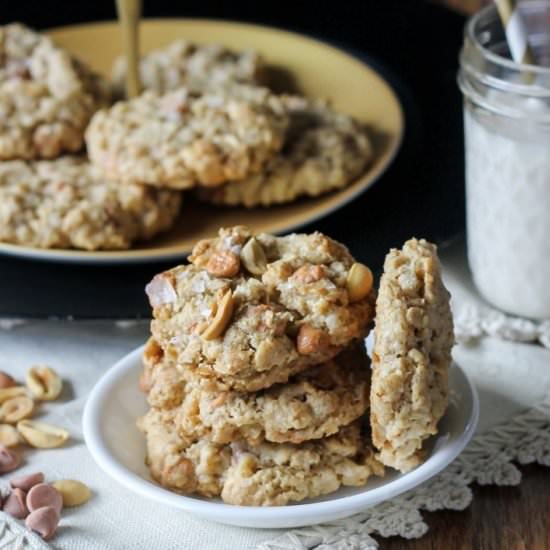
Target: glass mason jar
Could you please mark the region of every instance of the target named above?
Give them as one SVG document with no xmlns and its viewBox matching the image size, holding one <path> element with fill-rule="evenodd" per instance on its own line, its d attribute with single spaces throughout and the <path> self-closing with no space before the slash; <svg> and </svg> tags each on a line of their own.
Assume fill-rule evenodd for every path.
<svg viewBox="0 0 550 550">
<path fill-rule="evenodd" d="M 517 64 L 510 59 L 503 29 L 494 5 L 488 6 L 470 19 L 466 25 L 458 81 L 464 97 L 464 113 L 468 258 L 474 281 L 482 296 L 490 303 L 505 312 L 538 319 L 550 318 L 550 0 L 524 0 L 519 7 L 529 33 L 529 41 L 537 59 L 537 66 Z"/>
</svg>

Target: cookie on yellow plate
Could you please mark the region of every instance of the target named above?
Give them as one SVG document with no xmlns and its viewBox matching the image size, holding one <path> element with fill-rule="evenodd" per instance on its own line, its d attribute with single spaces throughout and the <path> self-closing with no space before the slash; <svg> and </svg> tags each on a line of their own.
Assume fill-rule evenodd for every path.
<svg viewBox="0 0 550 550">
<path fill-rule="evenodd" d="M 235 85 L 230 87 L 202 93 L 183 88 L 162 95 L 152 91 L 147 91 L 135 98 L 117 103 L 109 109 L 102 110 L 95 114 L 86 133 L 86 142 L 91 162 L 101 168 L 106 176 L 116 181 L 128 182 L 183 189 L 197 185 L 216 186 L 232 179 L 240 179 L 260 171 L 266 162 L 281 148 L 289 117 L 279 98 L 265 88 L 242 85 Z"/>
<path fill-rule="evenodd" d="M 216 204 L 232 206 L 241 205 L 248 207 L 267 206 L 291 202 L 302 196 L 314 197 L 349 185 L 365 171 L 373 156 L 372 145 L 364 126 L 352 117 L 335 111 L 325 103 L 296 96 L 282 97 L 290 118 L 289 128 L 286 135 L 283 149 L 269 161 L 261 172 L 218 187 L 197 189 L 197 194 L 200 199 Z"/>
<path fill-rule="evenodd" d="M 157 189 L 137 184 L 123 184 L 107 181 L 85 158 L 68 156 L 49 161 L 0 161 L 0 241 L 26 246 L 42 248 L 74 248 L 88 250 L 105 250 L 128 249 L 135 240 L 151 238 L 160 232 L 169 228 L 176 218 L 181 204 L 181 195 L 178 191 Z"/>
<path fill-rule="evenodd" d="M 20 24 L 10 24 L 0 28 L 0 160 L 54 158 L 69 152 L 76 152 L 83 148 L 85 129 L 93 113 L 110 100 L 110 90 L 107 82 L 53 43 L 51 39 Z"/>
</svg>

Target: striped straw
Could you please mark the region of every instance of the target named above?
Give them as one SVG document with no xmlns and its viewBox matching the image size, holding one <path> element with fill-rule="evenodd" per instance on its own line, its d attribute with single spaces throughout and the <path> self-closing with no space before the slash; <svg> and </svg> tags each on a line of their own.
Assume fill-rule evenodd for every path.
<svg viewBox="0 0 550 550">
<path fill-rule="evenodd" d="M 507 42 L 512 55 L 513 60 L 518 63 L 532 64 L 536 64 L 535 57 L 533 52 L 529 45 L 527 37 L 527 31 L 518 9 L 516 0 L 494 0 L 505 31 Z"/>
</svg>

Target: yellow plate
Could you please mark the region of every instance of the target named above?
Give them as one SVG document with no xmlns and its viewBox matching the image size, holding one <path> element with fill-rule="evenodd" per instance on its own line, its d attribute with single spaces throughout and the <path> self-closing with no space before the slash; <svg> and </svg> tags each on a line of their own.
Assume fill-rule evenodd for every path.
<svg viewBox="0 0 550 550">
<path fill-rule="evenodd" d="M 212 42 L 221 43 L 235 49 L 253 48 L 260 52 L 271 66 L 287 70 L 292 74 L 296 85 L 307 96 L 329 98 L 337 109 L 355 116 L 372 127 L 378 137 L 375 141 L 376 157 L 366 173 L 346 189 L 313 199 L 304 199 L 288 205 L 253 209 L 216 207 L 199 203 L 186 198 L 179 221 L 172 230 L 147 243 L 138 243 L 132 250 L 89 252 L 74 250 L 45 250 L 0 243 L 0 251 L 31 258 L 70 262 L 109 263 L 162 260 L 180 258 L 188 252 L 197 240 L 214 234 L 220 226 L 245 224 L 259 232 L 284 233 L 326 215 L 347 203 L 370 186 L 388 166 L 398 150 L 403 135 L 404 123 L 403 113 L 397 97 L 389 85 L 375 70 L 356 58 L 334 47 L 314 39 L 290 32 L 262 26 L 221 21 L 193 19 L 144 20 L 141 25 L 141 46 L 143 52 L 163 46 L 180 37 L 197 43 Z M 116 22 L 79 25 L 53 29 L 49 33 L 54 40 L 104 74 L 109 75 L 114 58 L 122 52 L 121 37 Z"/>
</svg>

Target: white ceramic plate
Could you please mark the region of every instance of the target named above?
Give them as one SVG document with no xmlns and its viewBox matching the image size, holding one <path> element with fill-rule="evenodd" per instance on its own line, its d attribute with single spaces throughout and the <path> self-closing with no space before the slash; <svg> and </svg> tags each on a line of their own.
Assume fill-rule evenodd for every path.
<svg viewBox="0 0 550 550">
<path fill-rule="evenodd" d="M 473 435 L 479 415 L 479 404 L 476 392 L 462 370 L 454 364 L 450 373 L 451 398 L 448 410 L 441 422 L 439 434 L 429 441 L 429 457 L 426 462 L 405 475 L 388 469 L 384 478 L 371 478 L 365 486 L 356 488 L 345 488 L 326 496 L 283 507 L 244 507 L 224 504 L 221 500 L 182 496 L 164 489 L 151 480 L 145 464 L 145 445 L 143 436 L 136 427 L 135 420 L 148 410 L 145 399 L 138 389 L 138 379 L 142 369 L 141 360 L 142 347 L 129 354 L 116 364 L 102 377 L 93 390 L 86 404 L 83 421 L 85 441 L 96 462 L 110 476 L 129 489 L 143 496 L 210 520 L 228 524 L 259 528 L 287 528 L 321 523 L 349 516 L 413 488 L 439 472 L 461 452 Z"/>
</svg>

